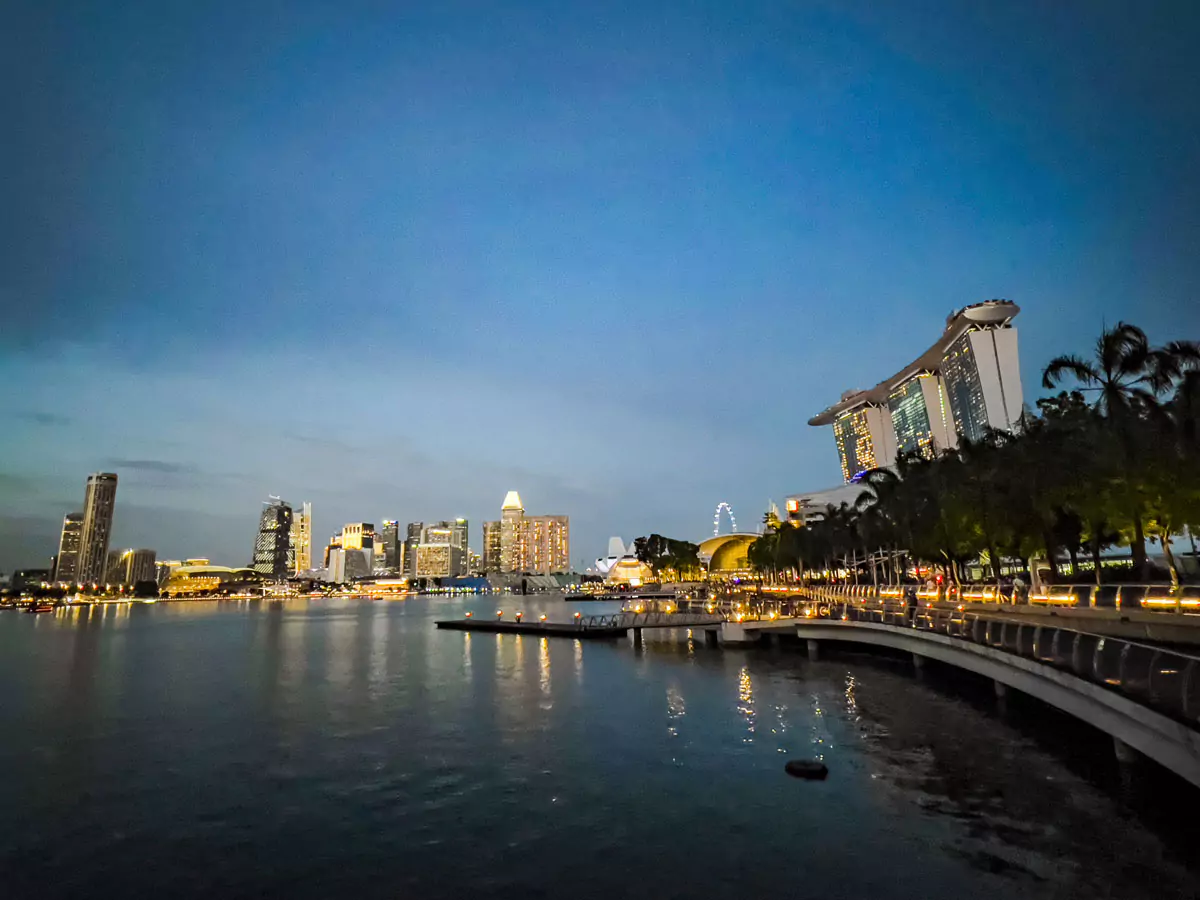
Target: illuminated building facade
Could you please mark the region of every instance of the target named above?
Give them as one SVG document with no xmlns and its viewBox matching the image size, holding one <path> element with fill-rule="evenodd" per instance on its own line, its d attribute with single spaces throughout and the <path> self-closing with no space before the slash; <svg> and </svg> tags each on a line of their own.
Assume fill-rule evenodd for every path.
<svg viewBox="0 0 1200 900">
<path fill-rule="evenodd" d="M 264 503 L 254 547 L 253 558 L 250 568 L 260 575 L 275 579 L 285 579 L 289 573 L 288 566 L 293 518 L 293 510 L 288 503 L 276 497 L 272 497 Z"/>
<path fill-rule="evenodd" d="M 53 579 L 59 582 L 78 582 L 81 538 L 84 517 L 82 513 L 70 513 L 64 518 Z"/>
<path fill-rule="evenodd" d="M 290 538 L 288 570 L 293 573 L 308 571 L 311 567 L 312 525 L 312 503 L 304 502 L 299 514 L 294 516 L 291 529 Z"/>
<path fill-rule="evenodd" d="M 877 405 L 871 405 L 854 408 L 839 415 L 833 422 L 835 438 L 839 452 L 844 480 L 848 482 L 858 474 L 868 469 L 893 465 L 896 458 L 895 434 L 892 430 L 890 416 L 886 409 Z"/>
<path fill-rule="evenodd" d="M 916 454 L 930 458 L 957 446 L 957 436 L 951 416 L 943 382 L 939 375 L 922 371 L 901 384 L 889 395 L 888 404 L 895 436 L 897 454 Z"/>
<path fill-rule="evenodd" d="M 115 550 L 109 552 L 104 583 L 112 585 L 133 585 L 144 581 L 157 582 L 156 561 L 156 551 L 149 549 L 131 549 Z"/>
<path fill-rule="evenodd" d="M 498 572 L 502 571 L 501 558 L 501 523 L 497 521 L 483 522 L 483 548 L 481 562 L 482 567 L 485 572 Z"/>
<path fill-rule="evenodd" d="M 403 557 L 402 564 L 403 570 L 409 577 L 416 577 L 417 565 L 417 551 L 420 544 L 421 531 L 424 527 L 424 522 L 412 522 L 407 525 L 406 537 L 403 548 Z"/>
<path fill-rule="evenodd" d="M 484 523 L 484 544 L 483 565 L 486 572 L 552 574 L 570 571 L 570 551 L 569 518 L 565 516 L 526 516 L 518 492 L 510 491 L 506 496 L 499 521 Z"/>
<path fill-rule="evenodd" d="M 393 573 L 399 572 L 401 567 L 402 547 L 399 535 L 399 523 L 394 520 L 383 520 L 381 537 L 383 561 L 386 571 Z"/>
<path fill-rule="evenodd" d="M 501 572 L 510 573 L 522 571 L 523 557 L 521 547 L 521 523 L 524 516 L 524 508 L 517 491 L 509 491 L 506 496 L 502 505 L 500 524 L 500 548 Z"/>
<path fill-rule="evenodd" d="M 1012 430 L 1020 419 L 1023 406 L 1023 396 L 1019 370 L 1016 329 L 1009 327 L 967 332 L 957 339 L 947 351 L 942 370 L 954 423 L 959 434 L 971 441 L 982 441 L 989 429 Z"/>
<path fill-rule="evenodd" d="M 78 572 L 78 581 L 100 582 L 104 575 L 112 526 L 118 477 L 113 473 L 96 473 L 88 476 L 80 537 Z"/>
<path fill-rule="evenodd" d="M 1024 403 L 1019 369 L 1017 332 L 1012 323 L 1020 308 L 1005 300 L 993 300 L 963 308 L 948 317 L 943 334 L 924 354 L 893 376 L 867 391 L 847 391 L 838 403 L 809 420 L 811 426 L 833 425 L 844 481 L 850 482 L 867 469 L 892 466 L 900 453 L 915 453 L 930 457 L 956 447 L 961 438 L 978 442 L 990 429 L 1010 431 L 1018 424 Z"/>
<path fill-rule="evenodd" d="M 421 528 L 415 552 L 415 577 L 429 578 L 442 577 L 457 577 L 467 574 L 468 557 L 467 538 L 467 519 L 457 519 L 430 524 Z"/>
</svg>

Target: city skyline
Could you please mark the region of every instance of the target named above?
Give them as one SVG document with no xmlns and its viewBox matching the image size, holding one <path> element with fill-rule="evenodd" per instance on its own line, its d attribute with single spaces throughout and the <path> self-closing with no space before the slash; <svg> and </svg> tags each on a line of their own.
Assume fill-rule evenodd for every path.
<svg viewBox="0 0 1200 900">
<path fill-rule="evenodd" d="M 94 19 L 59 17 L 51 4 L 20 4 L 4 53 L 24 88 L 5 98 L 15 137 L 2 150 L 15 189 L 5 212 L 0 419 L 0 570 L 50 565 L 66 514 L 79 509 L 75 473 L 115 471 L 122 489 L 110 544 L 243 563 L 256 525 L 244 512 L 270 493 L 312 501 L 318 540 L 354 519 L 488 520 L 496 497 L 517 484 L 532 506 L 570 514 L 576 564 L 601 552 L 609 535 L 658 532 L 695 540 L 721 499 L 752 521 L 772 498 L 842 480 L 827 432 L 803 424 L 838 388 L 871 386 L 894 370 L 895 348 L 925 346 L 931 322 L 962 306 L 1001 296 L 1021 305 L 1021 375 L 1031 404 L 1040 367 L 1060 352 L 1085 353 L 1104 322 L 1135 321 L 1156 341 L 1200 332 L 1200 262 L 1191 250 L 1200 227 L 1197 63 L 1186 40 L 1194 7 L 1090 5 L 1088 29 L 1070 9 L 1019 1 L 999 9 L 945 9 L 930 23 L 896 9 L 801 6 L 784 10 L 639 8 L 597 23 L 568 8 L 457 13 L 453 4 L 410 17 L 390 9 L 292 4 L 284 11 L 221 4 L 148 10 L 116 3 Z M 245 411 L 251 385 L 255 410 L 287 410 L 267 427 Z M 232 30 L 240 38 L 225 47 L 207 36 Z M 773 398 L 787 378 L 786 409 Z"/>
</svg>

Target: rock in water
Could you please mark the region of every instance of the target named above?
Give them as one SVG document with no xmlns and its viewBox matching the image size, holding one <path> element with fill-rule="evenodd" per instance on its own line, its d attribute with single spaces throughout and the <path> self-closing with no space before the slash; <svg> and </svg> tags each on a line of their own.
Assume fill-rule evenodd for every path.
<svg viewBox="0 0 1200 900">
<path fill-rule="evenodd" d="M 790 760 L 785 765 L 785 771 L 791 776 L 808 780 L 825 780 L 829 771 L 826 765 L 818 761 L 798 760 Z"/>
</svg>

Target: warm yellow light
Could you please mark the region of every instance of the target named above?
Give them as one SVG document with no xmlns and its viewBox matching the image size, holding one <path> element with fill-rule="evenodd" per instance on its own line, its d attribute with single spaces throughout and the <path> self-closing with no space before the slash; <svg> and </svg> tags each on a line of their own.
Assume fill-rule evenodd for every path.
<svg viewBox="0 0 1200 900">
<path fill-rule="evenodd" d="M 544 622 L 547 620 L 547 616 L 543 613 L 539 618 L 540 621 Z"/>
<path fill-rule="evenodd" d="M 573 617 L 577 620 L 581 618 L 581 613 L 579 612 L 575 612 Z"/>
<path fill-rule="evenodd" d="M 465 615 L 466 618 L 471 618 L 472 616 L 472 612 L 466 612 Z"/>
</svg>

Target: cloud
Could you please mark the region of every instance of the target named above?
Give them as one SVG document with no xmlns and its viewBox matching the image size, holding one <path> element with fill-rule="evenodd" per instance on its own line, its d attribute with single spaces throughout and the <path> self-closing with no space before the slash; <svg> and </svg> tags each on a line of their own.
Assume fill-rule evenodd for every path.
<svg viewBox="0 0 1200 900">
<path fill-rule="evenodd" d="M 53 413 L 38 411 L 17 411 L 10 414 L 11 418 L 21 421 L 43 426 L 65 426 L 71 424 L 73 420 L 69 417 Z"/>
<path fill-rule="evenodd" d="M 111 468 L 163 474 L 193 474 L 199 471 L 197 467 L 191 464 L 175 463 L 159 460 L 129 459 L 110 459 L 105 462 L 105 466 Z"/>
</svg>

